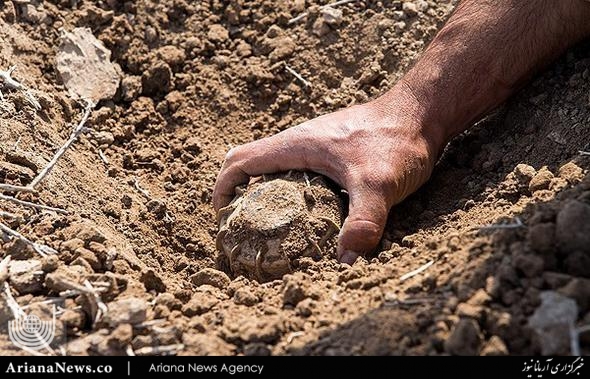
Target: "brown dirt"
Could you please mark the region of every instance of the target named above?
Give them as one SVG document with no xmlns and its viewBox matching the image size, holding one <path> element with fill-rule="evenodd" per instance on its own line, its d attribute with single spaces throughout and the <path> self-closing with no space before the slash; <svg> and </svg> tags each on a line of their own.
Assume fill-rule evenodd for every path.
<svg viewBox="0 0 590 379">
<path fill-rule="evenodd" d="M 210 202 L 215 176 L 228 148 L 266 136 L 316 116 L 376 96 L 397 80 L 452 11 L 454 1 L 416 1 L 418 12 L 401 12 L 402 1 L 360 2 L 344 7 L 341 25 L 319 25 L 317 1 L 225 1 L 143 0 L 135 2 L 32 1 L 28 4 L 0 1 L 0 69 L 17 64 L 16 77 L 35 89 L 44 110 L 36 113 L 21 94 L 5 90 L 0 115 L 0 182 L 26 185 L 68 137 L 83 110 L 69 98 L 54 68 L 60 28 L 88 27 L 111 50 L 124 75 L 117 97 L 98 106 L 89 124 L 93 131 L 80 139 L 47 178 L 38 194 L 21 194 L 17 197 L 71 210 L 67 216 L 27 211 L 3 201 L 1 209 L 25 215 L 24 221 L 9 222 L 18 231 L 59 251 L 59 261 L 41 259 L 20 243 L 5 239 L 0 249 L 22 263 L 11 269 L 9 283 L 21 306 L 56 296 L 72 282 L 81 283 L 86 279 L 107 289 L 101 296 L 110 309 L 100 323 L 92 325 L 93 304 L 83 295 L 62 302 L 58 328 L 66 333 L 68 354 L 125 354 L 128 346 L 140 353 L 151 353 L 146 347 L 183 344 L 178 354 L 526 354 L 546 352 L 527 323 L 539 305 L 541 291 L 554 290 L 578 302 L 578 324 L 589 324 L 590 234 L 590 177 L 586 176 L 590 159 L 577 153 L 587 147 L 590 134 L 590 44 L 574 48 L 501 109 L 451 143 L 429 183 L 393 211 L 378 254 L 349 268 L 334 261 L 303 261 L 298 272 L 264 285 L 241 277 L 232 279 L 216 270 L 216 221 Z M 524 222 L 524 227 L 476 231 L 482 225 L 517 220 Z M 285 61 L 313 84 L 306 89 L 281 67 Z M 1 333 L 0 353 L 24 354 Z M 435 262 L 424 272 L 402 282 L 401 276 L 431 261 Z M 289 27 L 287 20 L 308 8 L 309 18 Z M 590 353 L 589 338 L 581 335 L 582 352 Z M 37 274 L 27 276 L 21 265 L 35 268 Z M 568 354 L 568 347 L 558 345 L 553 353 Z M 2 325 L 9 316 L 4 305 L 0 310 Z M 98 157 L 99 148 L 108 157 L 108 165 Z M 136 185 L 150 192 L 145 197 Z"/>
</svg>

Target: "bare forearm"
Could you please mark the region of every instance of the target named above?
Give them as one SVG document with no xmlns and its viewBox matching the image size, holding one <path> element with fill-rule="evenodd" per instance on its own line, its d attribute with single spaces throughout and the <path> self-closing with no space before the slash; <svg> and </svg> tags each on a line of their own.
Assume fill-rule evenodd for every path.
<svg viewBox="0 0 590 379">
<path fill-rule="evenodd" d="M 432 42 L 418 62 L 394 88 L 375 103 L 385 107 L 404 107 L 414 114 L 427 129 L 427 134 L 442 148 L 451 137 L 461 132 L 487 112 L 496 107 L 519 88 L 526 80 L 572 45 L 590 34 L 590 3 L 580 0 L 464 0 L 458 6 L 454 14 Z M 399 96 L 411 99 L 400 105 Z"/>
</svg>

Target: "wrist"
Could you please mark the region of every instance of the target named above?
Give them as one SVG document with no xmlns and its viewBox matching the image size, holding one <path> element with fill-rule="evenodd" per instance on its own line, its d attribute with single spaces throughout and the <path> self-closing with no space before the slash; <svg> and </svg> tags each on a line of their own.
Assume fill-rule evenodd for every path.
<svg viewBox="0 0 590 379">
<path fill-rule="evenodd" d="M 413 138 L 422 140 L 427 146 L 428 152 L 434 161 L 436 161 L 444 149 L 451 136 L 449 130 L 443 122 L 441 118 L 434 115 L 440 107 L 427 104 L 419 99 L 411 86 L 402 78 L 394 87 L 383 95 L 364 105 L 370 107 L 373 112 L 377 112 L 381 118 L 385 119 L 387 123 L 397 130 L 393 131 L 398 134 L 400 128 L 408 131 Z"/>
</svg>

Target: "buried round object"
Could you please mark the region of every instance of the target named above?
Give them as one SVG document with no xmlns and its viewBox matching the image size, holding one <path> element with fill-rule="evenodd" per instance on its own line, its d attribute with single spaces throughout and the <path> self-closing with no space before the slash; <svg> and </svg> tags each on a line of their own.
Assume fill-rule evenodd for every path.
<svg viewBox="0 0 590 379">
<path fill-rule="evenodd" d="M 334 258 L 338 234 L 343 219 L 342 200 L 323 177 L 314 174 L 291 171 L 287 174 L 265 176 L 252 182 L 246 187 L 236 187 L 237 197 L 226 207 L 218 212 L 219 230 L 217 237 L 217 248 L 221 254 L 221 266 L 235 276 L 241 275 L 262 282 L 278 279 L 296 269 L 298 259 L 302 257 L 311 257 L 316 260 L 326 257 Z"/>
</svg>

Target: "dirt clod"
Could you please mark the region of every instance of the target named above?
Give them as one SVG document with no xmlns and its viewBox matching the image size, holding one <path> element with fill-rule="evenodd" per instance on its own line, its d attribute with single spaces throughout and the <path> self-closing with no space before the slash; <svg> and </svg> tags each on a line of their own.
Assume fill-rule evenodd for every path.
<svg viewBox="0 0 590 379">
<path fill-rule="evenodd" d="M 148 305 L 146 301 L 135 297 L 130 297 L 111 302 L 108 306 L 108 311 L 105 316 L 104 321 L 112 326 L 117 326 L 123 324 L 132 324 L 132 325 L 140 323 L 146 320 L 147 316 Z"/>
<path fill-rule="evenodd" d="M 469 318 L 464 318 L 459 320 L 459 321 L 452 331 L 449 337 L 444 343 L 444 347 L 446 352 L 453 355 L 474 355 L 479 353 L 480 346 L 482 339 L 480 328 L 476 321 Z"/>
<path fill-rule="evenodd" d="M 195 286 L 208 285 L 221 289 L 225 289 L 231 281 L 229 277 L 223 272 L 210 268 L 206 268 L 191 276 L 191 281 Z"/>
</svg>

